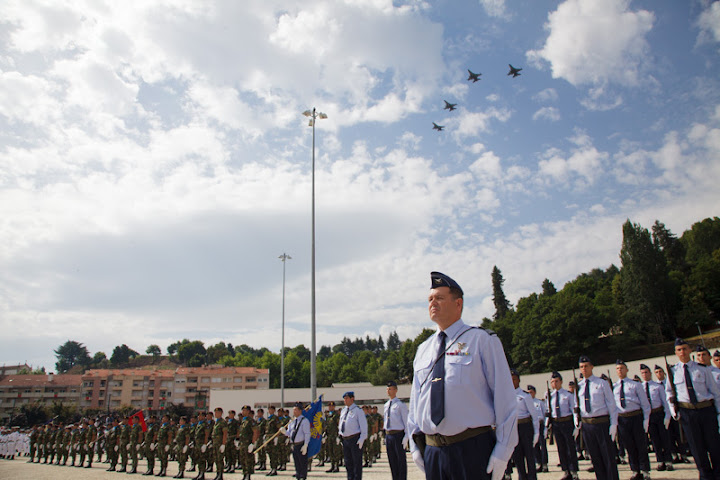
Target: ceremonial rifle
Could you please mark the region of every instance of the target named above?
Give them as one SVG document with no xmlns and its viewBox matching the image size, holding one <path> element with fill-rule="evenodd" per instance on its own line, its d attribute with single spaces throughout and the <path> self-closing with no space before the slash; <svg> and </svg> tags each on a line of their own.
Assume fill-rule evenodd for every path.
<svg viewBox="0 0 720 480">
<path fill-rule="evenodd" d="M 668 363 L 666 356 L 664 356 L 665 363 L 666 367 L 667 375 L 666 381 L 670 382 L 673 396 L 670 400 L 674 407 L 679 421 L 680 413 L 677 397 L 677 391 L 676 387 L 674 383 L 674 374 L 671 368 Z M 678 420 L 678 426 L 680 437 L 681 444 L 685 442 L 683 430 L 682 425 L 680 425 Z"/>
<path fill-rule="evenodd" d="M 551 393 L 548 381 L 546 379 L 547 394 L 546 392 L 547 407 L 546 416 L 548 420 L 548 430 L 549 444 L 554 446 L 553 425 L 551 410 Z"/>
<path fill-rule="evenodd" d="M 578 427 L 581 428 L 582 426 L 582 417 L 579 405 L 580 405 L 579 396 L 579 383 L 576 376 L 574 367 L 573 369 L 573 376 L 575 385 L 574 390 L 575 395 L 576 405 L 574 409 L 574 412 L 577 416 L 579 424 Z M 582 453 L 583 447 L 583 436 L 581 433 L 580 438 L 580 448 Z"/>
</svg>

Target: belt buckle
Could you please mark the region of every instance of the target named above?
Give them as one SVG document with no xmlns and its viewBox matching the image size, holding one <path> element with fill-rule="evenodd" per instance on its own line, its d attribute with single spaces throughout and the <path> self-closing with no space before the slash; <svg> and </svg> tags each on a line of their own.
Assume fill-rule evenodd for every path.
<svg viewBox="0 0 720 480">
<path fill-rule="evenodd" d="M 438 441 L 437 443 L 444 447 L 449 445 L 449 443 L 446 436 L 439 434 L 438 433 L 436 438 Z"/>
</svg>

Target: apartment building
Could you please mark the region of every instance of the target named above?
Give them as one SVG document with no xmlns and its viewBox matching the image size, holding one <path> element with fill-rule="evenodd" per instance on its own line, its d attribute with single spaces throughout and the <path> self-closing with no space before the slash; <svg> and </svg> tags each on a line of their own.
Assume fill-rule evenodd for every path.
<svg viewBox="0 0 720 480">
<path fill-rule="evenodd" d="M 78 405 L 83 382 L 82 375 L 55 375 L 51 373 L 44 375 L 8 375 L 0 380 L 0 419 L 4 420 L 19 413 L 22 406 L 38 402 L 43 405 L 49 405 L 56 401 L 68 405 Z"/>
<path fill-rule="evenodd" d="M 168 402 L 172 401 L 175 370 L 163 369 L 92 369 L 82 375 L 82 394 L 79 405 L 84 408 L 94 408 L 115 410 L 123 406 L 129 406 L 139 409 L 163 410 Z"/>
<path fill-rule="evenodd" d="M 188 406 L 192 406 L 197 409 L 204 409 L 208 407 L 207 401 L 211 390 L 248 390 L 269 389 L 269 369 L 257 369 L 253 367 L 226 367 L 215 365 L 201 368 L 181 367 L 175 371 L 174 403 L 182 403 Z"/>
</svg>

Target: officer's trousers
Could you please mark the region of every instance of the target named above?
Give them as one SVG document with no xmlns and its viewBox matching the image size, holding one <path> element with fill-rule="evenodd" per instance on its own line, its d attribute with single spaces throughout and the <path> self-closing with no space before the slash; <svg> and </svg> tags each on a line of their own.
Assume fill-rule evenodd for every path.
<svg viewBox="0 0 720 480">
<path fill-rule="evenodd" d="M 665 429 L 664 420 L 665 415 L 664 410 L 661 410 L 650 414 L 649 434 L 656 456 L 657 462 L 662 463 L 671 464 L 672 462 L 671 444 L 669 431 Z"/>
<path fill-rule="evenodd" d="M 347 480 L 362 480 L 362 451 L 357 444 L 359 438 L 359 434 L 342 439 L 343 452 L 347 474 Z"/>
<path fill-rule="evenodd" d="M 700 480 L 711 480 L 720 478 L 720 434 L 718 430 L 718 423 L 715 406 L 714 405 L 696 410 L 680 408 L 680 423 L 687 438 L 695 462 L 700 474 Z"/>
<path fill-rule="evenodd" d="M 643 414 L 628 417 L 618 416 L 618 432 L 628 455 L 628 461 L 630 468 L 633 472 L 649 472 L 650 468 L 647 447 L 647 436 L 643 427 Z"/>
<path fill-rule="evenodd" d="M 561 422 L 554 421 L 552 425 L 552 429 L 558 451 L 559 459 L 562 470 L 566 472 L 577 472 L 578 468 L 577 451 L 574 437 L 572 435 L 574 428 L 573 420 Z"/>
<path fill-rule="evenodd" d="M 427 480 L 490 480 L 490 475 L 486 472 L 490 456 L 495 445 L 495 432 L 490 431 L 447 446 L 437 447 L 428 445 L 425 450 L 424 460 Z"/>
<path fill-rule="evenodd" d="M 594 424 L 586 423 L 582 423 L 582 432 L 583 440 L 591 457 L 592 462 L 597 480 L 619 480 L 619 475 L 616 462 L 614 446 L 609 434 L 609 421 Z"/>
<path fill-rule="evenodd" d="M 404 436 L 404 432 L 399 433 L 389 434 L 386 435 L 386 449 L 393 480 L 407 480 L 407 463 L 405 451 L 402 442 Z"/>
</svg>

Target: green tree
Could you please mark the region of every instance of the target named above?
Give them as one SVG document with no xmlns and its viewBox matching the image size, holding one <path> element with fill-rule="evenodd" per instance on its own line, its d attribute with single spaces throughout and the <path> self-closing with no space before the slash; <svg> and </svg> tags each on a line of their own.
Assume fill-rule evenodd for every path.
<svg viewBox="0 0 720 480">
<path fill-rule="evenodd" d="M 554 285 L 550 280 L 546 278 L 543 282 L 542 285 L 542 295 L 545 296 L 551 296 L 558 292 L 557 291 Z"/>
<path fill-rule="evenodd" d="M 493 318 L 496 320 L 504 318 L 512 306 L 504 294 L 503 288 L 504 280 L 501 272 L 495 265 L 491 273 L 493 293 L 493 302 L 495 307 L 495 311 Z"/>
<path fill-rule="evenodd" d="M 401 343 L 398 336 L 397 332 L 393 331 L 388 337 L 388 339 L 386 343 L 386 349 L 390 351 L 397 351 L 400 349 Z"/>
<path fill-rule="evenodd" d="M 140 354 L 138 352 L 130 348 L 125 344 L 123 344 L 114 348 L 110 360 L 110 364 L 114 367 L 120 367 L 129 363 L 130 359 L 138 356 Z"/>
<path fill-rule="evenodd" d="M 87 348 L 81 343 L 69 340 L 54 350 L 57 359 L 56 366 L 56 371 L 60 374 L 68 372 L 72 368 L 77 365 L 86 367 L 92 362 Z"/>
<path fill-rule="evenodd" d="M 162 351 L 159 346 L 155 344 L 152 344 L 147 347 L 146 352 L 148 355 L 152 355 L 153 357 L 153 364 L 157 358 L 162 352 Z"/>
<path fill-rule="evenodd" d="M 206 350 L 202 341 L 197 340 L 193 341 L 189 341 L 180 345 L 177 350 L 178 360 L 187 366 L 199 366 L 205 363 Z M 198 357 L 203 358 L 199 365 L 197 365 Z M 192 358 L 194 365 L 190 365 L 190 361 Z"/>
</svg>

